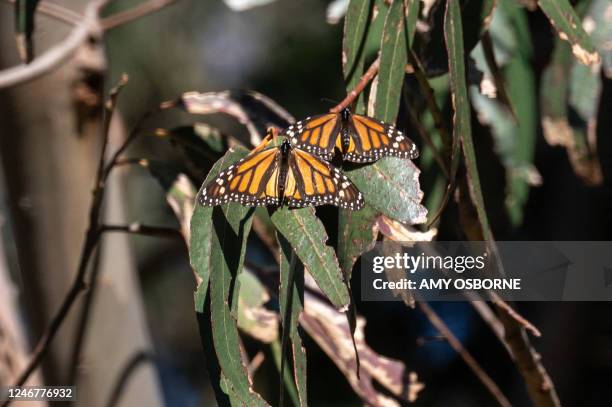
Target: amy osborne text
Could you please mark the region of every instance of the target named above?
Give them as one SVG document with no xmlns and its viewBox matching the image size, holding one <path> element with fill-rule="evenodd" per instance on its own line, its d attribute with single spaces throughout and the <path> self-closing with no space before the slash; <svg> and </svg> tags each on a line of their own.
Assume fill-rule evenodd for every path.
<svg viewBox="0 0 612 407">
<path fill-rule="evenodd" d="M 397 281 L 386 281 L 379 278 L 372 280 L 374 290 L 419 290 L 421 291 L 434 290 L 521 290 L 521 278 L 454 278 L 427 278 L 419 280 L 415 280 L 403 278 Z"/>
</svg>

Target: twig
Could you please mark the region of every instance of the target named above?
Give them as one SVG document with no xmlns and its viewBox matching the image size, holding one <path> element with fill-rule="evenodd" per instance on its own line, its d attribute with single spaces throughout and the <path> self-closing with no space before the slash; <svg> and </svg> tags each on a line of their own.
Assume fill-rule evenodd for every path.
<svg viewBox="0 0 612 407">
<path fill-rule="evenodd" d="M 361 78 L 353 90 L 351 90 L 343 100 L 336 106 L 329 110 L 333 113 L 338 113 L 350 105 L 365 88 L 378 72 L 380 64 L 380 56 L 378 56 Z"/>
<path fill-rule="evenodd" d="M 177 0 L 154 0 L 145 2 L 125 11 L 119 12 L 101 20 L 101 28 L 106 31 L 114 28 L 160 10 L 177 2 Z"/>
<path fill-rule="evenodd" d="M 528 392 L 534 404 L 539 407 L 560 407 L 561 404 L 552 381 L 549 375 L 541 362 L 541 358 L 530 343 L 524 329 L 515 319 L 505 312 L 500 312 L 499 317 L 504 327 L 504 339 L 511 350 L 514 361 L 526 384 Z"/>
<path fill-rule="evenodd" d="M 106 404 L 107 407 L 113 407 L 117 405 L 126 386 L 130 378 L 137 370 L 137 368 L 146 363 L 155 363 L 155 356 L 153 353 L 146 351 L 141 351 L 132 356 L 122 371 L 117 381 L 114 386 L 108 401 Z"/>
<path fill-rule="evenodd" d="M 115 152 L 111 158 L 103 171 L 102 178 L 102 182 L 105 182 L 112 171 L 116 166 L 121 156 L 133 141 L 137 138 L 141 131 L 144 123 L 147 119 L 155 113 L 159 111 L 159 107 L 156 107 L 146 112 L 140 119 L 139 119 L 130 132 L 128 136 L 121 146 Z"/>
<path fill-rule="evenodd" d="M 508 304 L 503 300 L 495 293 L 491 291 L 490 296 L 492 301 L 499 309 L 517 322 L 521 326 L 525 329 L 531 332 L 535 337 L 541 337 L 541 332 L 529 321 L 523 317 Z"/>
<path fill-rule="evenodd" d="M 455 350 L 494 397 L 500 406 L 507 407 L 513 407 L 509 401 L 501 391 L 497 385 L 483 369 L 473 357 L 463 346 L 444 322 L 426 302 L 422 301 L 417 301 L 420 308 L 434 326 L 447 341 L 451 347 Z"/>
<path fill-rule="evenodd" d="M 98 15 L 103 6 L 106 4 L 107 0 L 94 0 L 86 6 L 84 14 L 79 23 L 61 43 L 53 47 L 27 65 L 20 65 L 0 71 L 0 89 L 16 85 L 36 78 L 55 69 L 63 62 L 73 55 L 80 46 L 93 34 L 99 31 Z"/>
</svg>

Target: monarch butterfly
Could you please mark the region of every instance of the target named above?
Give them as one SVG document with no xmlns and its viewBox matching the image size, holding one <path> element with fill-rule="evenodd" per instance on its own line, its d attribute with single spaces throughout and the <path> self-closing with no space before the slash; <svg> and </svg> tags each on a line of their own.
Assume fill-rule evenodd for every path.
<svg viewBox="0 0 612 407">
<path fill-rule="evenodd" d="M 307 118 L 288 127 L 283 133 L 290 139 L 292 144 L 326 160 L 331 160 L 335 146 L 339 149 L 345 160 L 361 163 L 366 162 L 372 162 L 386 156 L 390 156 L 413 159 L 418 157 L 419 153 L 415 144 L 400 131 L 393 126 L 366 116 L 351 113 L 349 109 L 345 108 L 339 113 L 330 113 Z"/>
<path fill-rule="evenodd" d="M 349 179 L 336 168 L 317 157 L 292 146 L 286 138 L 279 147 L 264 149 L 271 139 L 268 135 L 262 144 L 244 158 L 223 171 L 203 189 L 198 199 L 201 204 L 207 206 L 219 205 L 232 201 L 247 206 L 263 206 L 268 205 L 296 207 L 315 205 L 333 204 L 345 209 L 358 210 L 364 206 L 363 196 Z"/>
</svg>

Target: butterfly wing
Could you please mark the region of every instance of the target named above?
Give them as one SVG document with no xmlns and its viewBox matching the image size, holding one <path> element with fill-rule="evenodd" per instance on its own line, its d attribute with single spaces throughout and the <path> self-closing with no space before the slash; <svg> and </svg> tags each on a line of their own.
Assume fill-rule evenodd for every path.
<svg viewBox="0 0 612 407">
<path fill-rule="evenodd" d="M 417 148 L 413 141 L 408 138 L 400 131 L 393 126 L 363 115 L 352 114 L 349 123 L 351 135 L 351 141 L 348 150 L 343 152 L 343 159 L 354 162 L 372 162 L 387 156 L 414 159 L 418 157 L 419 153 Z"/>
<path fill-rule="evenodd" d="M 201 205 L 208 206 L 220 205 L 230 202 L 237 202 L 246 206 L 255 206 L 276 205 L 280 202 L 277 185 L 280 161 L 280 152 L 277 147 L 265 150 L 258 150 L 222 171 L 217 177 L 204 188 L 198 198 Z"/>
<path fill-rule="evenodd" d="M 332 204 L 346 209 L 359 210 L 364 206 L 363 196 L 349 179 L 338 169 L 317 157 L 297 148 L 293 148 L 290 155 L 285 194 L 289 207 L 303 207 L 301 206 Z"/>
<path fill-rule="evenodd" d="M 310 153 L 327 160 L 331 160 L 333 153 L 335 143 L 341 128 L 341 122 L 339 114 L 332 113 L 317 116 L 300 121 L 290 126 L 285 130 L 283 135 L 287 137 L 293 145 Z"/>
</svg>

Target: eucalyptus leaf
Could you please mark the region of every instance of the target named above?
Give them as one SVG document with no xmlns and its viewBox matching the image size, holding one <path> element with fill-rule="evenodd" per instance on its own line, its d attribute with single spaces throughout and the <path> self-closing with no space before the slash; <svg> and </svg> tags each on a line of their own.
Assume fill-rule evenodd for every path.
<svg viewBox="0 0 612 407">
<path fill-rule="evenodd" d="M 281 276 L 280 301 L 281 315 L 283 319 L 282 328 L 283 326 L 282 356 L 281 360 L 285 361 L 286 340 L 290 338 L 293 359 L 295 383 L 297 390 L 299 401 L 299 406 L 303 407 L 307 407 L 306 366 L 307 363 L 306 354 L 298 328 L 298 321 L 304 307 L 304 266 L 297 258 L 292 248 L 289 243 L 282 235 L 278 235 L 278 239 L 280 248 L 280 272 Z"/>
<path fill-rule="evenodd" d="M 405 16 L 404 3 L 398 0 L 393 2 L 387 13 L 385 22 L 380 50 L 380 64 L 376 94 L 376 102 L 374 108 L 374 114 L 376 118 L 385 122 L 394 123 L 397 117 L 401 95 L 401 85 L 403 81 L 405 73 L 405 68 L 407 61 L 407 36 L 405 24 Z"/>
<path fill-rule="evenodd" d="M 366 52 L 365 48 L 368 28 L 370 24 L 370 17 L 372 9 L 372 0 L 351 0 L 348 7 L 345 19 L 342 56 L 344 77 L 346 82 L 348 91 L 352 90 L 358 83 L 364 71 L 364 67 L 366 56 Z M 363 95 L 359 95 L 357 102 L 357 109 L 361 110 L 364 106 Z"/>
<path fill-rule="evenodd" d="M 292 209 L 284 208 L 278 209 L 272 214 L 271 219 L 277 230 L 290 244 L 298 257 L 311 274 L 323 292 L 337 309 L 346 309 L 350 301 L 349 293 L 344 281 L 334 249 L 326 244 L 328 237 L 324 227 L 320 220 L 315 216 L 313 208 L 308 208 Z"/>
<path fill-rule="evenodd" d="M 411 160 L 392 157 L 386 157 L 370 165 L 360 166 L 345 170 L 345 172 L 363 194 L 365 201 L 375 209 L 395 220 L 405 223 L 412 224 L 425 223 L 427 211 L 421 204 L 423 194 L 419 185 L 419 170 Z"/>
</svg>

